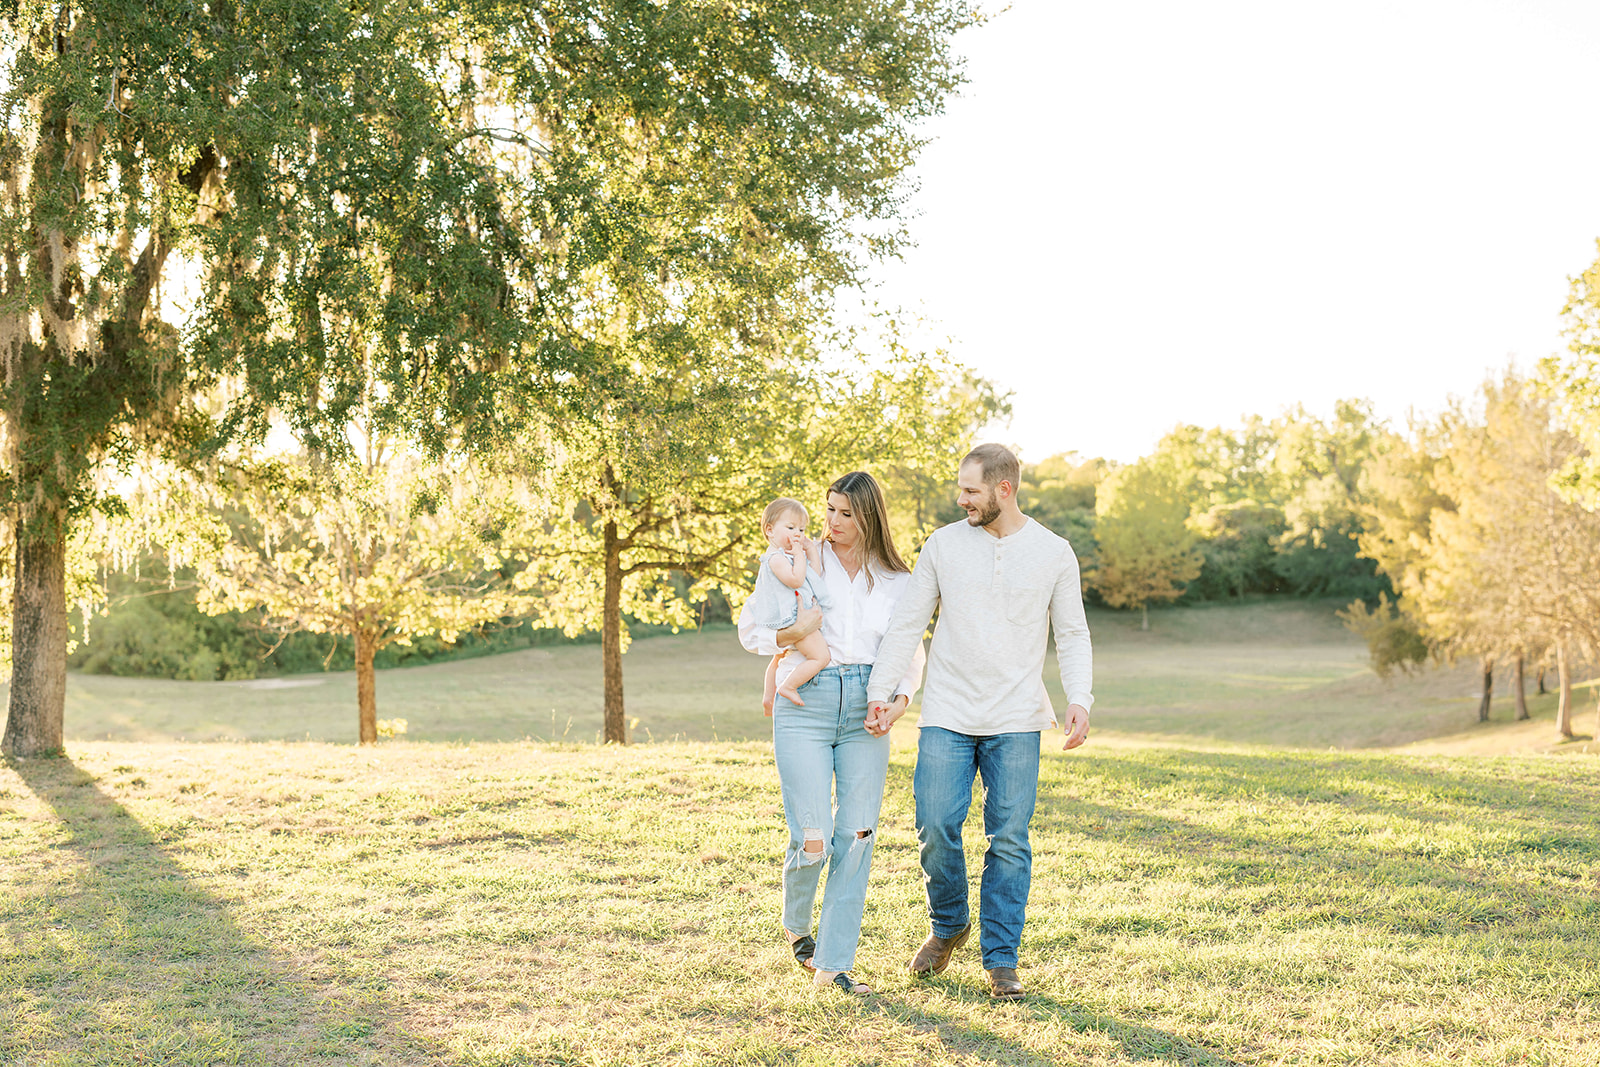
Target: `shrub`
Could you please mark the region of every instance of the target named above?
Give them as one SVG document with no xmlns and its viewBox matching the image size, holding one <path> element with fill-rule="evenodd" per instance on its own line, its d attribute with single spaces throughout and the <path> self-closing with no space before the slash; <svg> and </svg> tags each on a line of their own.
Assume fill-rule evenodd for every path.
<svg viewBox="0 0 1600 1067">
<path fill-rule="evenodd" d="M 1361 636 L 1367 644 L 1372 667 L 1379 677 L 1388 677 L 1396 668 L 1406 673 L 1418 668 L 1429 659 L 1430 649 L 1426 641 L 1405 616 L 1399 612 L 1386 594 L 1380 594 L 1377 609 L 1369 608 L 1364 601 L 1356 600 L 1345 609 L 1337 613 L 1348 629 Z"/>
<path fill-rule="evenodd" d="M 79 647 L 69 660 L 70 667 L 89 673 L 196 680 L 234 680 L 256 678 L 268 648 L 243 628 L 243 620 L 229 616 L 207 617 L 195 605 L 193 594 L 184 588 L 120 595 L 80 634 Z"/>
</svg>

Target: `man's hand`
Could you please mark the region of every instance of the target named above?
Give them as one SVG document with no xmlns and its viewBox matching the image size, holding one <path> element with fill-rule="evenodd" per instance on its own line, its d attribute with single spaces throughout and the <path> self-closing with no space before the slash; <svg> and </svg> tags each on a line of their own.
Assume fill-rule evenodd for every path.
<svg viewBox="0 0 1600 1067">
<path fill-rule="evenodd" d="M 870 703 L 865 722 L 866 730 L 875 736 L 882 736 L 888 733 L 893 724 L 903 715 L 909 703 L 909 698 L 903 695 L 894 698 L 891 703 L 875 702 Z"/>
<path fill-rule="evenodd" d="M 1087 738 L 1089 727 L 1089 710 L 1080 705 L 1072 704 L 1068 706 L 1064 728 L 1066 736 L 1062 750 L 1070 750 L 1083 744 Z"/>
</svg>

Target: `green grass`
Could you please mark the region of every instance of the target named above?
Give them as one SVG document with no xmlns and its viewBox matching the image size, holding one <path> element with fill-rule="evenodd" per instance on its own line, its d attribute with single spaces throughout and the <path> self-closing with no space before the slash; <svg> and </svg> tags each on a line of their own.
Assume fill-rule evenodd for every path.
<svg viewBox="0 0 1600 1067">
<path fill-rule="evenodd" d="M 377 673 L 378 715 L 406 718 L 411 739 L 443 741 L 540 740 L 595 741 L 601 726 L 601 667 L 599 645 L 569 645 L 530 649 L 482 658 L 384 670 Z M 69 674 L 66 720 L 70 738 L 123 740 L 322 740 L 352 743 L 357 739 L 355 673 L 332 672 L 235 682 L 195 682 Z M 732 628 L 724 626 L 698 632 L 636 641 L 624 659 L 627 694 L 639 740 L 753 738 L 764 733 L 760 701 L 763 661 L 743 651 Z"/>
<path fill-rule="evenodd" d="M 778 861 L 784 838 L 771 759 L 760 743 L 652 745 L 625 750 L 527 743 L 460 746 L 400 742 L 365 750 L 321 744 L 72 744 L 71 759 L 0 764 L 0 1063 L 34 1067 L 88 1064 L 1100 1064 L 1140 1062 L 1211 1064 L 1594 1064 L 1600 1056 L 1600 845 L 1593 825 L 1600 789 L 1586 762 L 1172 748 L 1107 742 L 1045 758 L 1035 836 L 1036 869 L 1021 971 L 1033 993 L 1019 1004 L 991 1004 L 974 953 L 966 950 L 941 980 L 913 983 L 901 968 L 926 932 L 908 798 L 914 734 L 898 732 L 857 972 L 880 992 L 861 1000 L 809 989 L 778 935 Z"/>
<path fill-rule="evenodd" d="M 1137 613 L 1092 612 L 1097 698 L 1094 722 L 1097 736 L 1185 744 L 1233 743 L 1344 749 L 1390 748 L 1446 740 L 1450 751 L 1497 753 L 1556 747 L 1554 694 L 1532 701 L 1533 723 L 1512 728 L 1509 699 L 1502 693 L 1491 725 L 1477 725 L 1477 678 L 1471 665 L 1383 682 L 1368 671 L 1365 649 L 1332 615 L 1336 604 L 1267 602 L 1156 611 L 1151 633 L 1137 630 Z M 423 741 L 596 740 L 601 728 L 600 649 L 593 645 L 539 648 L 477 659 L 379 671 L 379 716 L 407 719 L 409 739 Z M 69 678 L 66 732 L 76 740 L 317 740 L 351 743 L 356 739 L 354 674 L 335 672 L 231 683 L 167 681 L 73 674 Z M 759 705 L 762 661 L 742 651 L 730 627 L 636 641 L 624 660 L 627 705 L 635 740 L 758 740 L 771 733 Z M 1592 737 L 1596 715 L 1590 694 L 1579 703 L 1579 733 Z M 1058 708 L 1065 704 L 1052 658 L 1044 674 Z"/>
<path fill-rule="evenodd" d="M 779 936 L 779 862 L 786 838 L 759 699 L 760 660 L 741 651 L 728 628 L 638 642 L 625 659 L 637 746 L 599 748 L 599 649 L 567 646 L 379 673 L 380 715 L 409 719 L 409 739 L 357 750 L 354 741 L 354 679 L 340 673 L 232 685 L 71 676 L 67 759 L 0 762 L 0 1064 L 28 1067 L 146 1064 L 816 1064 L 1600 1064 L 1600 789 L 1590 760 L 1448 755 L 1593 748 L 1554 744 L 1553 697 L 1535 699 L 1533 722 L 1513 725 L 1502 694 L 1492 723 L 1479 726 L 1470 667 L 1380 683 L 1326 605 L 1269 603 L 1158 611 L 1147 634 L 1128 615 L 1094 614 L 1098 700 L 1091 743 L 1070 755 L 1048 745 L 1035 828 L 1035 875 L 1021 971 L 1032 993 L 1021 1003 L 991 1004 L 970 949 L 939 981 L 911 982 L 902 967 L 927 932 L 910 810 L 914 715 L 898 726 L 857 974 L 879 990 L 860 1000 L 810 990 Z M 1594 706 L 1583 696 L 1579 727 L 1592 730 Z M 967 837 L 975 876 L 982 833 Z"/>
</svg>

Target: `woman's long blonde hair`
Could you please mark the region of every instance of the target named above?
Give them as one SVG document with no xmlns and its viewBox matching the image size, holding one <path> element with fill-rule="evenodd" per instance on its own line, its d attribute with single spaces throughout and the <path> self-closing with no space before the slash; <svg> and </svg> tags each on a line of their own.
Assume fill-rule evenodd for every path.
<svg viewBox="0 0 1600 1067">
<path fill-rule="evenodd" d="M 865 471 L 854 471 L 841 476 L 828 489 L 828 494 L 839 493 L 847 498 L 859 532 L 858 557 L 866 571 L 869 592 L 873 584 L 874 569 L 881 573 L 905 573 L 910 571 L 895 549 L 888 524 L 886 504 L 879 483 Z"/>
</svg>

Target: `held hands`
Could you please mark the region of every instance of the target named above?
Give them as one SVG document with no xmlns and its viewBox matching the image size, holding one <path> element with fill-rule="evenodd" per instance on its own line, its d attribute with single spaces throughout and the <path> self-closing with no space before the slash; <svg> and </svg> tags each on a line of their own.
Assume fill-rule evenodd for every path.
<svg viewBox="0 0 1600 1067">
<path fill-rule="evenodd" d="M 1064 728 L 1066 735 L 1062 750 L 1070 750 L 1083 744 L 1087 738 L 1089 727 L 1089 710 L 1080 705 L 1072 704 L 1068 706 Z"/>
<path fill-rule="evenodd" d="M 903 695 L 895 697 L 891 703 L 875 702 L 870 703 L 864 726 L 873 736 L 885 736 L 892 726 L 905 713 L 910 699 Z"/>
<path fill-rule="evenodd" d="M 884 736 L 906 711 L 909 701 L 905 696 L 897 696 L 892 703 L 870 702 L 865 722 L 866 729 L 875 736 Z M 1070 750 L 1080 746 L 1086 741 L 1089 729 L 1089 711 L 1080 705 L 1072 704 L 1067 709 L 1063 750 Z"/>
</svg>

